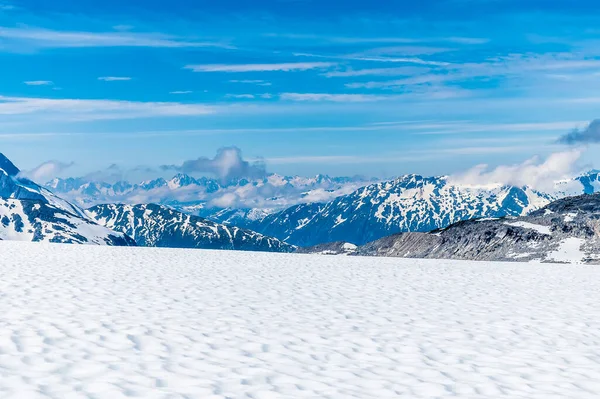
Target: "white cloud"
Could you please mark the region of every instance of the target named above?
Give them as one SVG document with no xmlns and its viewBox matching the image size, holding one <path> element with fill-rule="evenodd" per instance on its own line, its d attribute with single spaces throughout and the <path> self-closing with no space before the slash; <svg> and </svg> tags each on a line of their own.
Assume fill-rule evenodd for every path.
<svg viewBox="0 0 600 399">
<path fill-rule="evenodd" d="M 383 55 L 410 56 L 429 55 L 453 51 L 455 50 L 451 48 L 424 46 L 391 46 L 386 47 L 380 47 L 369 49 L 349 56 L 351 57 L 356 56 L 371 56 L 376 55 L 380 56 Z"/>
<path fill-rule="evenodd" d="M 313 69 L 322 69 L 337 65 L 333 63 L 319 62 L 313 62 L 311 63 L 289 63 L 267 64 L 215 64 L 193 65 L 188 65 L 183 68 L 197 72 L 224 72 L 229 73 L 252 72 L 263 72 L 280 71 L 284 72 L 297 71 L 301 71 Z"/>
<path fill-rule="evenodd" d="M 361 88 L 366 88 L 370 89 L 377 88 L 392 88 L 404 86 L 410 86 L 443 82 L 451 79 L 451 76 L 445 75 L 426 74 L 424 75 L 419 75 L 403 79 L 388 81 L 383 81 L 359 83 L 350 83 L 345 85 L 346 87 L 354 89 Z"/>
<path fill-rule="evenodd" d="M 333 71 L 324 73 L 323 76 L 330 78 L 337 77 L 347 77 L 370 76 L 410 76 L 425 73 L 430 71 L 430 69 L 425 67 L 405 66 L 406 67 L 386 68 L 376 68 L 355 70 L 351 69 L 343 71 Z"/>
<path fill-rule="evenodd" d="M 543 131 L 563 131 L 567 129 L 572 129 L 577 126 L 588 123 L 585 121 L 556 121 L 554 122 L 541 122 L 519 123 L 493 123 L 489 124 L 483 123 L 426 123 L 414 126 L 413 128 L 419 130 L 423 130 L 422 134 L 428 135 L 472 133 L 479 132 L 520 132 Z"/>
<path fill-rule="evenodd" d="M 74 48 L 97 47 L 142 47 L 175 48 L 198 47 L 217 47 L 232 48 L 228 44 L 216 42 L 206 42 L 190 41 L 180 37 L 155 33 L 111 32 L 61 31 L 40 28 L 20 27 L 14 28 L 0 27 L 0 39 L 5 39 L 5 44 L 16 44 L 15 49 L 20 50 L 21 44 L 25 43 L 35 48 Z"/>
<path fill-rule="evenodd" d="M 133 79 L 130 77 L 119 77 L 111 76 L 107 76 L 105 77 L 99 77 L 98 80 L 103 81 L 109 82 L 118 81 L 129 81 Z"/>
<path fill-rule="evenodd" d="M 161 166 L 161 170 L 174 170 L 185 173 L 211 173 L 226 181 L 236 178 L 260 178 L 265 176 L 266 172 L 264 164 L 260 161 L 256 161 L 250 162 L 245 160 L 242 155 L 242 151 L 237 147 L 223 147 L 217 150 L 217 155 L 213 158 L 201 157 L 197 159 L 189 160 L 184 161 L 181 165 L 165 165 Z"/>
<path fill-rule="evenodd" d="M 50 86 L 54 84 L 52 81 L 38 80 L 40 81 L 26 81 L 23 83 L 29 86 Z"/>
<path fill-rule="evenodd" d="M 565 76 L 572 74 L 582 76 L 585 70 L 595 72 L 600 66 L 600 60 L 583 58 L 579 53 L 547 53 L 543 54 L 527 53 L 525 54 L 512 54 L 504 56 L 492 57 L 476 63 L 452 64 L 447 66 L 447 73 L 455 80 L 464 80 L 476 77 L 488 78 L 498 76 L 508 78 L 513 77 L 525 77 L 529 80 L 550 79 L 560 83 L 560 79 L 564 80 Z M 544 81 L 545 89 L 549 83 Z"/>
<path fill-rule="evenodd" d="M 406 44 L 423 43 L 446 42 L 461 44 L 484 44 L 489 42 L 489 39 L 485 38 L 471 37 L 423 37 L 419 38 L 403 37 L 367 37 L 329 36 L 310 34 L 269 34 L 265 36 L 302 40 L 308 40 L 313 41 L 318 40 L 326 42 L 345 44 L 358 44 L 381 43 L 392 43 Z"/>
<path fill-rule="evenodd" d="M 210 205 L 215 207 L 222 208 L 228 208 L 237 206 L 240 199 L 235 193 L 227 193 L 215 198 L 210 201 Z"/>
<path fill-rule="evenodd" d="M 0 96 L 0 115 L 49 115 L 53 117 L 59 116 L 63 121 L 68 114 L 71 120 L 123 119 L 149 117 L 173 117 L 196 116 L 216 113 L 216 108 L 200 104 L 186 104 L 174 102 L 142 102 L 107 100 L 59 99 L 20 97 L 12 97 Z"/>
<path fill-rule="evenodd" d="M 186 90 L 184 91 L 172 91 L 168 93 L 171 94 L 178 95 L 189 94 L 194 93 L 192 92 L 194 91 Z"/>
<path fill-rule="evenodd" d="M 490 40 L 490 39 L 485 38 L 465 37 L 448 37 L 444 39 L 446 41 L 459 44 L 485 44 L 491 41 Z"/>
<path fill-rule="evenodd" d="M 228 98 L 241 99 L 254 99 L 255 97 L 254 95 L 250 94 L 228 94 L 224 97 Z"/>
<path fill-rule="evenodd" d="M 389 63 L 402 63 L 441 67 L 451 66 L 452 64 L 448 62 L 424 60 L 424 59 L 416 57 L 393 57 L 371 56 L 363 54 L 337 55 L 329 56 L 331 55 L 323 55 L 308 53 L 293 53 L 294 56 L 301 57 L 332 59 L 361 61 Z"/>
<path fill-rule="evenodd" d="M 74 165 L 71 163 L 66 163 L 58 161 L 48 161 L 31 170 L 22 172 L 21 171 L 20 176 L 25 177 L 29 179 L 39 183 L 43 183 L 57 176 L 62 172 L 67 169 Z"/>
<path fill-rule="evenodd" d="M 310 102 L 370 102 L 386 100 L 390 98 L 389 96 L 358 94 L 338 94 L 316 93 L 282 93 L 279 97 L 283 100 L 289 101 Z"/>
<path fill-rule="evenodd" d="M 454 184 L 464 184 L 478 186 L 486 186 L 502 184 L 520 186 L 528 186 L 545 191 L 551 191 L 554 187 L 555 182 L 561 180 L 571 177 L 578 171 L 577 163 L 583 153 L 579 150 L 568 151 L 551 154 L 547 159 L 542 161 L 537 157 L 532 158 L 521 164 L 511 165 L 502 165 L 490 170 L 488 165 L 479 165 L 462 174 L 451 176 L 449 181 Z"/>
<path fill-rule="evenodd" d="M 264 81 L 265 80 L 229 80 L 230 84 L 231 83 L 252 84 L 260 86 L 270 86 L 273 84 L 272 83 Z"/>
</svg>

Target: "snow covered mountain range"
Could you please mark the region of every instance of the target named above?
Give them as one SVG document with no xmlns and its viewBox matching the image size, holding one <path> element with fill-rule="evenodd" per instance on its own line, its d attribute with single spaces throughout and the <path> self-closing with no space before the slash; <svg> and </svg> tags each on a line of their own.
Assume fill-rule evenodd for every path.
<svg viewBox="0 0 600 399">
<path fill-rule="evenodd" d="M 273 174 L 263 178 L 251 180 L 245 179 L 238 179 L 226 182 L 206 177 L 197 178 L 180 173 L 169 180 L 162 178 L 135 183 L 124 181 L 110 183 L 82 178 L 57 178 L 45 184 L 45 187 L 79 205 L 87 208 L 95 205 L 109 203 L 123 203 L 127 204 L 154 203 L 168 206 L 198 216 L 209 216 L 224 209 L 260 209 L 264 214 L 283 209 L 296 204 L 310 202 L 323 202 L 353 191 L 375 180 L 361 177 L 333 177 L 318 175 L 314 177 L 284 176 Z"/>
<path fill-rule="evenodd" d="M 7 158 L 0 153 L 0 240 L 38 241 L 66 243 L 127 246 L 135 245 L 134 241 L 126 235 L 116 232 L 98 224 L 81 209 L 56 196 L 46 189 L 27 179 L 19 177 L 20 170 Z"/>
<path fill-rule="evenodd" d="M 0 153 L 0 240 L 40 241 L 60 243 L 129 246 L 135 245 L 184 248 L 228 249 L 279 252 L 293 252 L 295 247 L 275 239 L 250 231 L 205 220 L 199 217 L 187 215 L 159 205 L 149 205 L 129 206 L 113 205 L 99 206 L 86 211 L 54 194 L 49 190 L 21 176 L 19 169 L 6 157 Z"/>
<path fill-rule="evenodd" d="M 425 232 L 444 227 L 463 220 L 486 217 L 521 216 L 546 205 L 561 195 L 544 193 L 527 187 L 521 187 L 494 185 L 490 186 L 455 185 L 446 177 L 424 177 L 416 175 L 407 175 L 392 181 L 366 186 L 348 195 L 341 196 L 329 202 L 298 205 L 256 220 L 249 220 L 244 226 L 261 233 L 279 238 L 298 246 L 311 246 L 328 242 L 342 241 L 360 245 L 398 232 Z M 576 190 L 579 195 L 585 189 L 580 182 Z M 568 185 L 569 189 L 573 191 L 573 185 Z"/>
<path fill-rule="evenodd" d="M 340 242 L 321 245 L 300 251 L 310 253 L 419 258 L 454 259 L 489 261 L 528 261 L 600 264 L 600 193 L 596 193 L 560 199 L 523 217 L 489 218 L 459 222 L 443 229 L 425 233 L 401 233 L 382 238 L 359 247 Z"/>
<path fill-rule="evenodd" d="M 114 184 L 86 182 L 76 179 L 54 180 L 47 185 L 82 203 L 111 202 L 131 204 L 156 202 L 185 213 L 203 217 L 216 222 L 251 230 L 296 246 L 311 246 L 329 242 L 342 241 L 360 245 L 399 232 L 424 232 L 446 227 L 458 221 L 486 217 L 520 216 L 542 207 L 556 199 L 600 190 L 600 172 L 594 171 L 574 179 L 558 182 L 551 194 L 529 188 L 499 185 L 477 186 L 455 183 L 448 177 L 424 177 L 417 175 L 406 175 L 390 181 L 366 185 L 369 179 L 334 178 L 320 175 L 314 178 L 286 177 L 275 175 L 253 181 L 239 180 L 225 184 L 213 179 L 204 178 L 196 179 L 187 175 L 179 174 L 169 181 L 158 179 L 134 185 L 124 182 Z"/>
<path fill-rule="evenodd" d="M 158 247 L 244 250 L 272 252 L 294 252 L 296 248 L 279 240 L 272 238 L 247 230 L 215 223 L 199 217 L 182 213 L 164 206 L 154 204 L 146 205 L 122 205 L 110 204 L 94 206 L 88 210 L 88 214 L 100 223 L 108 228 L 124 233 L 131 237 L 141 246 Z"/>
</svg>

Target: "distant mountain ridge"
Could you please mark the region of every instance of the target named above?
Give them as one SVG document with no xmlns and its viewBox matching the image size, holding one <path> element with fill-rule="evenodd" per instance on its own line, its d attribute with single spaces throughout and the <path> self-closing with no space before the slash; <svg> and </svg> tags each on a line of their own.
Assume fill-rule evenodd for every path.
<svg viewBox="0 0 600 399">
<path fill-rule="evenodd" d="M 99 225 L 85 214 L 83 210 L 59 197 L 28 179 L 20 177 L 20 171 L 8 158 L 0 153 L 0 240 L 40 241 L 62 243 L 108 245 L 127 246 L 136 245 L 132 239 L 122 233 L 118 233 Z"/>
<path fill-rule="evenodd" d="M 87 211 L 90 216 L 106 227 L 126 234 L 134 239 L 140 246 L 180 248 L 221 249 L 249 251 L 284 252 L 293 252 L 297 248 L 279 240 L 251 231 L 236 227 L 223 225 L 195 216 L 182 213 L 164 206 L 154 204 L 140 205 L 107 204 L 94 206 Z"/>
<path fill-rule="evenodd" d="M 272 174 L 260 179 L 237 179 L 227 182 L 205 177 L 196 178 L 180 173 L 169 179 L 159 178 L 136 183 L 125 181 L 110 183 L 82 178 L 58 178 L 46 183 L 45 187 L 55 192 L 85 208 L 104 203 L 123 203 L 127 204 L 148 203 L 155 203 L 168 206 L 187 213 L 207 217 L 224 210 L 243 209 L 249 211 L 273 212 L 299 203 L 329 200 L 337 196 L 349 193 L 360 187 L 370 183 L 375 180 L 361 177 L 330 177 L 322 174 L 311 178 L 296 176 L 284 176 Z"/>
</svg>

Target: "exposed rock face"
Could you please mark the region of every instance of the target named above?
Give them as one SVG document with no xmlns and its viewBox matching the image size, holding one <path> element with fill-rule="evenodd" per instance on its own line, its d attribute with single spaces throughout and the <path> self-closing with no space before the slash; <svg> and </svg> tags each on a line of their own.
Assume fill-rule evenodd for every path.
<svg viewBox="0 0 600 399">
<path fill-rule="evenodd" d="M 334 255 L 357 255 L 359 247 L 353 244 L 344 242 L 334 242 L 332 243 L 321 244 L 314 246 L 305 248 L 301 247 L 295 252 L 302 254 L 309 254 Z"/>
</svg>

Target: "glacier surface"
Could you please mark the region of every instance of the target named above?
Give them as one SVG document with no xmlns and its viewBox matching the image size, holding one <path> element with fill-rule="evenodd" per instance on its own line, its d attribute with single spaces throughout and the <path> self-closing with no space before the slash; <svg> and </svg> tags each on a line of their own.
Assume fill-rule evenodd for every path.
<svg viewBox="0 0 600 399">
<path fill-rule="evenodd" d="M 596 398 L 600 396 L 600 320 L 598 316 L 600 268 L 582 265 L 529 264 L 324 256 L 191 250 L 54 245 L 43 243 L 0 242 L 0 398 L 203 398 L 457 398 Z"/>
</svg>

